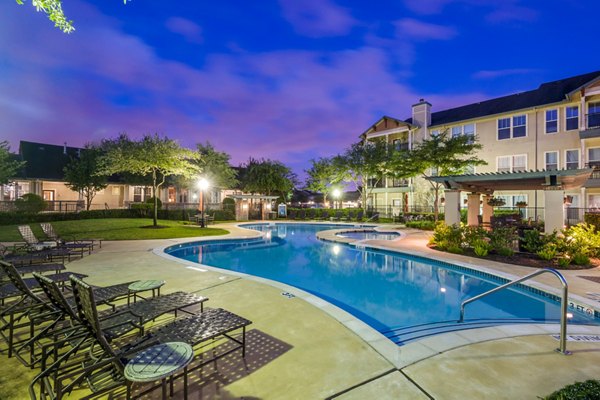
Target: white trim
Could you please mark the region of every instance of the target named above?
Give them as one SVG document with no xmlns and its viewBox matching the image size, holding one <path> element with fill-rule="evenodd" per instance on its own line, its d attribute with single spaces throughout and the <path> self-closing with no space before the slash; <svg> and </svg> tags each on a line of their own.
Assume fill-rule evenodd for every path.
<svg viewBox="0 0 600 400">
<path fill-rule="evenodd" d="M 408 132 L 409 131 L 408 127 L 400 127 L 396 128 L 383 131 L 372 133 L 367 134 L 365 138 L 369 139 L 377 137 L 385 136 L 393 134 L 398 133 Z"/>
<path fill-rule="evenodd" d="M 528 157 L 527 153 L 522 153 L 524 154 L 516 154 L 510 155 L 496 156 L 496 171 L 499 172 L 498 169 L 498 165 L 499 167 L 498 161 L 500 158 L 504 158 L 509 157 L 510 159 L 510 172 L 515 172 L 514 161 L 515 157 L 519 157 L 524 156 L 525 158 L 525 167 L 523 171 L 528 169 Z"/>
<path fill-rule="evenodd" d="M 546 159 L 547 154 L 554 153 L 556 154 L 556 170 L 559 170 L 560 168 L 560 151 L 558 150 L 555 150 L 551 151 L 546 151 L 542 154 L 544 154 L 544 169 L 547 170 L 548 170 L 547 165 L 547 157 Z"/>
<path fill-rule="evenodd" d="M 570 104 L 572 105 L 567 105 L 563 107 L 564 115 L 564 131 L 567 132 L 575 130 L 579 130 L 580 124 L 581 115 L 581 111 L 579 105 L 579 104 L 574 105 Z M 578 120 L 577 127 L 574 129 L 567 129 L 567 121 L 573 118 L 568 118 L 567 115 L 567 109 L 570 108 L 577 108 Z"/>
</svg>

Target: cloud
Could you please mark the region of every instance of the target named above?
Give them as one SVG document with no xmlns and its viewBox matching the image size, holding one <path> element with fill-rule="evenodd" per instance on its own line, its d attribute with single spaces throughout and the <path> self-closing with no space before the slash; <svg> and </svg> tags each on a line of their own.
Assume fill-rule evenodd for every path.
<svg viewBox="0 0 600 400">
<path fill-rule="evenodd" d="M 284 18 L 292 25 L 297 33 L 310 37 L 341 36 L 348 34 L 357 22 L 350 14 L 349 10 L 335 4 L 330 0 L 307 0 L 303 1 L 291 0 L 279 0 L 283 13 Z"/>
<path fill-rule="evenodd" d="M 451 27 L 423 22 L 415 19 L 405 18 L 395 22 L 397 30 L 397 36 L 407 36 L 419 40 L 428 40 L 432 39 L 443 40 L 448 40 L 456 36 L 457 32 L 455 28 Z"/>
<path fill-rule="evenodd" d="M 535 20 L 538 16 L 538 11 L 518 4 L 523 0 L 504 0 L 500 1 L 496 0 L 404 0 L 405 6 L 410 10 L 421 15 L 430 15 L 441 14 L 446 7 L 456 4 L 464 4 L 473 7 L 489 10 L 485 16 L 485 20 L 492 23 L 501 23 L 513 21 L 530 21 Z"/>
<path fill-rule="evenodd" d="M 513 69 L 491 70 L 482 70 L 475 73 L 471 76 L 475 79 L 492 79 L 499 78 L 507 76 L 516 75 L 523 75 L 540 72 L 540 69 L 524 68 L 517 68 Z"/>
<path fill-rule="evenodd" d="M 170 17 L 165 24 L 166 28 L 172 32 L 178 34 L 182 36 L 192 43 L 203 43 L 202 29 L 199 25 L 194 22 L 184 18 L 178 17 Z"/>
</svg>

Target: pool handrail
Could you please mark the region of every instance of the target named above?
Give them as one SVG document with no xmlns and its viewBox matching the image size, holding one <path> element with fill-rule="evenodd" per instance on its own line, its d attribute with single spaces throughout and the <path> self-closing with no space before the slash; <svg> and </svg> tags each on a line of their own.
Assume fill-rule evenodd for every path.
<svg viewBox="0 0 600 400">
<path fill-rule="evenodd" d="M 555 350 L 565 355 L 571 354 L 566 348 L 567 320 L 568 290 L 568 284 L 564 276 L 554 269 L 550 268 L 546 268 L 544 269 L 539 269 L 532 273 L 515 280 L 506 283 L 493 289 L 468 299 L 461 303 L 459 324 L 460 323 L 464 322 L 465 306 L 486 296 L 499 291 L 520 283 L 542 274 L 546 273 L 550 273 L 558 278 L 562 285 L 561 308 L 560 328 L 559 347 Z"/>
</svg>

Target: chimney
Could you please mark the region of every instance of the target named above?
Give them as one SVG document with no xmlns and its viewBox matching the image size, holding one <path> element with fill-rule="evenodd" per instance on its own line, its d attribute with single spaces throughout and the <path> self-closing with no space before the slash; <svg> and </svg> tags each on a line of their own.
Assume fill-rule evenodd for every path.
<svg viewBox="0 0 600 400">
<path fill-rule="evenodd" d="M 63 153 L 65 156 L 67 153 L 67 142 L 64 142 Z"/>
<path fill-rule="evenodd" d="M 428 137 L 428 128 L 431 124 L 431 104 L 423 99 L 420 99 L 418 103 L 412 105 L 412 123 L 418 127 L 415 133 L 414 141 L 418 142 Z"/>
</svg>

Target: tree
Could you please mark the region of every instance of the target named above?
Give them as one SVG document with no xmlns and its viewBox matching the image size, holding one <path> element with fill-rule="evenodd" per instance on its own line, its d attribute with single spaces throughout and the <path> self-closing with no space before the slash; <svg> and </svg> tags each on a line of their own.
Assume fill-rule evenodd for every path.
<svg viewBox="0 0 600 400">
<path fill-rule="evenodd" d="M 453 137 L 445 130 L 422 141 L 413 149 L 403 161 L 400 162 L 395 166 L 410 165 L 409 170 L 416 175 L 420 173 L 425 178 L 433 176 L 444 176 L 460 174 L 464 173 L 467 168 L 479 165 L 484 165 L 488 163 L 477 157 L 476 152 L 482 149 L 482 145 L 477 142 L 477 138 L 469 135 L 461 135 Z M 439 211 L 439 191 L 442 186 L 440 183 L 429 181 L 434 191 L 434 218 L 437 222 Z"/>
<path fill-rule="evenodd" d="M 309 170 L 305 170 L 308 176 L 306 183 L 306 188 L 312 191 L 323 193 L 323 202 L 326 203 L 327 196 L 332 184 L 338 183 L 340 176 L 336 167 L 333 162 L 333 159 L 329 158 L 320 158 L 316 160 L 311 160 L 312 166 Z"/>
<path fill-rule="evenodd" d="M 199 169 L 201 174 L 210 182 L 213 187 L 222 188 L 230 188 L 234 187 L 240 182 L 236 179 L 237 173 L 230 165 L 230 157 L 227 153 L 216 151 L 214 147 L 208 142 L 205 144 L 197 144 L 197 152 L 199 153 L 199 157 L 195 162 Z"/>
<path fill-rule="evenodd" d="M 343 154 L 334 157 L 333 164 L 337 172 L 337 176 L 336 181 L 347 181 L 353 183 L 359 192 L 362 200 L 362 209 L 366 210 L 366 202 L 368 197 L 374 188 L 389 172 L 389 160 L 387 146 L 385 142 L 381 141 L 367 141 L 352 144 Z"/>
<path fill-rule="evenodd" d="M 10 178 L 14 177 L 18 172 L 25 164 L 25 162 L 16 160 L 10 152 L 10 148 L 7 141 L 0 141 L 0 186 L 9 182 Z"/>
<path fill-rule="evenodd" d="M 101 147 L 107 152 L 99 159 L 99 168 L 97 174 L 106 175 L 123 172 L 127 172 L 151 177 L 154 201 L 153 220 L 153 226 L 157 227 L 158 211 L 158 189 L 164 184 L 167 177 L 177 175 L 189 178 L 198 173 L 198 166 L 191 161 L 199 159 L 199 154 L 191 150 L 182 148 L 178 143 L 166 137 L 162 138 L 157 134 L 144 136 L 140 141 L 132 141 L 126 134 L 122 134 L 116 140 L 104 140 Z"/>
<path fill-rule="evenodd" d="M 72 158 L 70 162 L 64 169 L 64 177 L 66 184 L 71 190 L 79 192 L 85 199 L 86 203 L 86 210 L 89 210 L 93 199 L 96 195 L 98 191 L 107 187 L 107 175 L 97 174 L 99 168 L 98 161 L 102 154 L 100 149 L 88 146 L 83 150 L 78 158 Z"/>
<path fill-rule="evenodd" d="M 252 193 L 262 193 L 268 195 L 276 193 L 282 197 L 286 202 L 289 193 L 293 190 L 297 179 L 294 173 L 286 166 L 280 162 L 267 159 L 258 160 L 250 158 L 247 164 L 243 166 L 244 170 L 242 177 L 242 184 L 243 190 Z"/>
<path fill-rule="evenodd" d="M 72 24 L 72 21 L 67 20 L 62 8 L 61 0 L 31 0 L 32 5 L 35 7 L 38 12 L 45 12 L 50 20 L 54 23 L 56 27 L 65 33 L 72 33 L 75 29 Z M 21 0 L 15 0 L 19 5 L 23 5 L 25 1 Z"/>
</svg>

